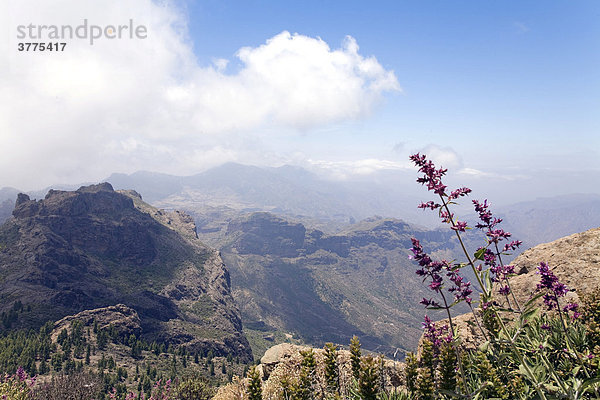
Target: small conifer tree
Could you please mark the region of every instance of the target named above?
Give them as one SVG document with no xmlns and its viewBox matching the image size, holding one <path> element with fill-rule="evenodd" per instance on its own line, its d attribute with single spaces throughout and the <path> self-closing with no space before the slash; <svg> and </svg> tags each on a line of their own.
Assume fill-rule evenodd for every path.
<svg viewBox="0 0 600 400">
<path fill-rule="evenodd" d="M 418 375 L 418 360 L 415 354 L 411 353 L 408 353 L 406 358 L 405 375 L 405 383 L 407 388 L 410 393 L 416 392 L 416 382 Z"/>
<path fill-rule="evenodd" d="M 312 400 L 314 397 L 314 386 L 316 375 L 316 362 L 312 348 L 308 350 L 299 352 L 303 358 L 301 364 L 301 368 L 299 376 L 298 385 L 295 397 L 299 400 Z"/>
<path fill-rule="evenodd" d="M 247 392 L 249 400 L 262 400 L 262 384 L 259 371 L 254 365 L 248 373 L 249 382 Z"/>
<path fill-rule="evenodd" d="M 357 381 L 360 379 L 361 369 L 361 345 L 357 336 L 353 336 L 350 343 L 351 360 L 352 372 L 353 376 Z"/>
<path fill-rule="evenodd" d="M 332 343 L 326 343 L 324 348 L 325 350 L 325 376 L 327 385 L 327 389 L 329 393 L 339 393 L 339 374 L 337 360 L 337 346 Z"/>
<path fill-rule="evenodd" d="M 439 364 L 438 368 L 439 374 L 439 388 L 448 391 L 455 391 L 456 387 L 456 371 L 457 361 L 456 352 L 450 344 L 446 344 L 440 347 Z"/>
<path fill-rule="evenodd" d="M 376 400 L 377 398 L 379 377 L 378 366 L 376 360 L 371 356 L 366 356 L 363 360 L 361 366 L 361 371 L 359 379 L 359 389 L 362 400 Z"/>
</svg>

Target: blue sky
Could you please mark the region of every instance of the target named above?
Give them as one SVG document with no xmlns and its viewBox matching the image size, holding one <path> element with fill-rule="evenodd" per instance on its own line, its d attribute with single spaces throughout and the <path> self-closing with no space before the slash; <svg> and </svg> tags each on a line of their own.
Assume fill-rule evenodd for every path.
<svg viewBox="0 0 600 400">
<path fill-rule="evenodd" d="M 101 179 L 113 172 L 132 172 L 141 169 L 189 175 L 225 161 L 262 165 L 297 164 L 328 176 L 347 178 L 387 169 L 406 170 L 408 153 L 424 150 L 474 184 L 483 179 L 494 185 L 509 182 L 512 188 L 535 186 L 540 195 L 575 192 L 596 192 L 600 167 L 600 3 L 596 1 L 383 1 L 375 2 L 341 1 L 270 2 L 266 1 L 190 1 L 154 3 L 149 0 L 134 0 L 124 6 L 115 0 L 93 1 L 60 0 L 67 15 L 56 16 L 42 1 L 5 1 L 10 9 L 9 29 L 28 20 L 50 24 L 87 18 L 104 23 L 131 17 L 149 26 L 149 39 L 142 42 L 102 42 L 92 48 L 72 42 L 69 55 L 40 61 L 40 54 L 15 54 L 12 33 L 5 42 L 9 71 L 0 82 L 7 90 L 0 101 L 11 108 L 0 119 L 6 144 L 0 184 L 28 188 L 60 182 L 69 183 Z M 313 54 L 324 57 L 292 71 L 288 82 L 273 57 L 280 57 L 292 50 L 291 69 Z M 47 109 L 49 125 L 18 124 L 15 118 L 33 107 Z M 39 85 L 39 70 L 65 77 Z M 11 100 L 32 87 L 36 89 L 17 108 Z M 343 76 L 361 87 L 327 84 Z M 359 72 L 372 56 L 376 61 L 373 74 Z M 328 86 L 301 96 L 297 93 L 307 76 L 306 88 Z M 25 165 L 25 172 L 18 176 L 7 163 Z M 41 138 L 38 150 L 21 138 Z M 359 47 L 354 54 L 346 36 Z M 340 56 L 345 68 L 336 70 Z M 59 111 L 68 115 L 52 121 Z M 49 169 L 43 160 L 55 161 Z M 238 104 L 237 92 L 244 93 Z"/>
<path fill-rule="evenodd" d="M 515 152 L 518 158 L 583 153 L 596 150 L 587 159 L 591 161 L 598 158 L 600 101 L 600 3 L 593 1 L 549 1 L 477 2 L 473 1 L 379 2 L 281 2 L 276 5 L 268 1 L 215 2 L 188 2 L 183 5 L 189 13 L 189 30 L 199 62 L 209 62 L 211 57 L 231 58 L 240 47 L 261 45 L 265 39 L 285 30 L 321 38 L 335 48 L 347 34 L 355 37 L 364 55 L 374 55 L 383 66 L 394 70 L 404 93 L 387 96 L 385 103 L 369 121 L 349 128 L 378 141 L 375 147 L 381 156 L 398 142 L 420 146 L 423 135 L 433 143 L 452 147 L 464 155 L 481 152 L 485 156 L 501 152 Z M 508 164 L 515 159 L 498 155 Z"/>
</svg>

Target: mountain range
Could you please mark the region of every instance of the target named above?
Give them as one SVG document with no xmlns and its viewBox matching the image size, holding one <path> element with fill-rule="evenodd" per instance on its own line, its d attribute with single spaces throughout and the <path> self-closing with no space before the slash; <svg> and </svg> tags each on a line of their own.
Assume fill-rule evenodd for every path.
<svg viewBox="0 0 600 400">
<path fill-rule="evenodd" d="M 123 193 L 113 193 L 129 198 L 135 206 L 169 229 L 184 215 L 173 210 L 182 210 L 191 216 L 185 225 L 186 239 L 205 252 L 212 252 L 203 243 L 218 250 L 224 263 L 223 278 L 231 277 L 231 296 L 239 306 L 239 315 L 235 305 L 221 310 L 233 322 L 232 337 L 244 347 L 235 314 L 243 321 L 244 334 L 250 341 L 255 353 L 260 353 L 273 343 L 295 338 L 317 346 L 328 340 L 347 344 L 351 335 L 358 335 L 366 349 L 392 354 L 413 347 L 418 340 L 423 309 L 418 303 L 427 294 L 424 286 L 414 273 L 415 265 L 408 259 L 411 237 L 418 237 L 435 256 L 452 259 L 460 255 L 452 231 L 437 228 L 436 216 L 415 208 L 421 199 L 403 193 L 403 187 L 392 187 L 379 181 L 346 182 L 325 180 L 312 173 L 297 167 L 262 168 L 229 163 L 200 174 L 184 177 L 146 172 L 112 175 L 106 180 Z M 522 249 L 572 233 L 600 226 L 600 195 L 572 195 L 532 201 L 498 208 L 497 215 L 505 217 L 504 227 L 525 243 Z M 92 287 L 76 292 L 68 284 L 59 290 L 72 298 L 77 306 L 61 311 L 56 318 L 80 311 L 86 307 L 103 307 L 123 299 L 114 297 L 109 302 L 91 301 L 84 296 Z M 0 189 L 0 221 L 10 215 L 18 192 L 15 188 Z M 38 203 L 20 196 L 11 227 L 22 215 L 21 207 L 30 211 Z M 161 321 L 142 312 L 138 311 L 147 328 L 161 325 Z M 482 244 L 482 237 L 472 232 L 466 239 L 474 246 Z M 130 256 L 125 254 L 124 270 L 132 271 Z M 150 293 L 164 293 L 164 287 L 146 287 Z M 142 264 L 146 250 L 157 251 L 141 246 L 138 256 Z M 57 285 L 71 278 L 66 273 L 55 280 Z M 42 204 L 62 192 L 51 191 Z M 36 241 L 25 242 L 20 247 L 37 246 Z M 10 229 L 3 227 L 4 237 L 10 239 Z M 168 256 L 155 264 L 167 263 L 171 253 L 167 251 Z M 42 192 L 33 192 L 31 197 L 43 197 Z M 175 314 L 184 317 L 186 312 L 174 310 Z M 110 241 L 111 234 L 100 240 Z M 91 285 L 98 279 L 92 274 Z"/>
<path fill-rule="evenodd" d="M 12 215 L 0 228 L 0 311 L 3 317 L 2 330 L 38 328 L 48 321 L 54 321 L 83 311 L 123 305 L 133 309 L 140 318 L 141 335 L 145 341 L 185 346 L 189 351 L 213 352 L 217 354 L 233 354 L 244 359 L 251 358 L 251 350 L 243 333 L 240 316 L 230 291 L 230 277 L 218 253 L 197 240 L 193 219 L 184 213 L 160 211 L 144 203 L 136 192 L 116 192 L 107 182 L 70 191 L 50 190 L 43 200 L 31 200 L 26 194 L 19 194 Z M 17 315 L 10 310 L 22 309 Z"/>
</svg>

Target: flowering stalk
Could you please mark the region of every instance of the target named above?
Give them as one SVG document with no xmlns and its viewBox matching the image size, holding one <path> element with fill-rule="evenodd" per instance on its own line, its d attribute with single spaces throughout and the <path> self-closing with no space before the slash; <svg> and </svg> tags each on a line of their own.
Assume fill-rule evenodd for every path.
<svg viewBox="0 0 600 400">
<path fill-rule="evenodd" d="M 504 264 L 502 260 L 501 254 L 510 250 L 514 251 L 523 243 L 518 240 L 514 240 L 504 245 L 503 251 L 501 253 L 498 245 L 500 241 L 507 240 L 511 237 L 511 233 L 498 228 L 497 225 L 502 222 L 502 219 L 493 217 L 486 198 L 482 203 L 476 200 L 472 201 L 476 212 L 478 213 L 480 222 L 475 227 L 485 232 L 488 244 L 485 248 L 480 248 L 476 254 L 489 267 L 491 272 L 494 273 L 496 280 L 504 284 L 499 290 L 500 294 L 505 296 L 508 305 L 510 308 L 510 301 L 507 295 L 510 293 L 518 311 L 522 312 L 519 303 L 510 286 L 509 277 L 514 274 L 514 266 Z M 494 244 L 495 252 L 488 249 L 491 244 Z M 496 264 L 498 259 L 499 265 Z"/>
<path fill-rule="evenodd" d="M 441 168 L 437 169 L 431 160 L 427 160 L 425 155 L 421 155 L 417 153 L 409 157 L 424 175 L 416 180 L 417 182 L 427 186 L 428 190 L 432 191 L 440 198 L 441 204 L 431 201 L 419 204 L 419 208 L 435 210 L 439 208 L 439 214 L 444 223 L 449 223 L 455 232 L 464 254 L 479 284 L 483 291 L 481 296 L 483 304 L 489 305 L 495 319 L 498 323 L 503 333 L 509 340 L 511 348 L 528 375 L 532 378 L 536 391 L 541 399 L 546 400 L 545 396 L 536 377 L 516 345 L 514 339 L 509 335 L 505 324 L 491 300 L 492 294 L 492 287 L 487 287 L 482 281 L 479 270 L 468 252 L 459 232 L 465 232 L 467 228 L 466 222 L 455 220 L 449 206 L 455 199 L 467 195 L 472 191 L 468 188 L 461 188 L 446 194 L 447 186 L 443 184 L 442 178 L 448 170 Z M 487 235 L 497 242 L 510 236 L 507 232 L 490 230 Z M 437 289 L 439 284 L 432 280 L 433 288 Z M 429 274 L 434 279 L 434 271 Z M 473 312 L 476 322 L 478 316 Z M 501 271 L 508 276 L 509 272 Z M 436 264 L 430 266 L 437 269 Z M 466 381 L 463 374 L 463 383 Z"/>
</svg>

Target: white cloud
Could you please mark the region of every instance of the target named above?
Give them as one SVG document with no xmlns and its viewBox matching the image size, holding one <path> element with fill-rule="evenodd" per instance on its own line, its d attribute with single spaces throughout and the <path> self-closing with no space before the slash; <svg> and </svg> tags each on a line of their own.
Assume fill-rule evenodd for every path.
<svg viewBox="0 0 600 400">
<path fill-rule="evenodd" d="M 412 170 L 411 165 L 407 162 L 400 162 L 381 159 L 364 159 L 349 161 L 338 161 L 316 160 L 307 159 L 305 165 L 306 168 L 312 170 L 332 179 L 344 180 L 359 176 L 365 176 L 373 174 L 377 172 L 386 170 L 391 171 L 403 171 Z"/>
<path fill-rule="evenodd" d="M 530 179 L 531 177 L 526 175 L 517 173 L 513 174 L 499 173 L 479 170 L 474 168 L 469 168 L 465 167 L 457 171 L 457 174 L 477 179 L 483 179 L 492 178 L 497 180 L 512 181 Z"/>
<path fill-rule="evenodd" d="M 227 73 L 228 59 L 215 59 L 212 65 L 198 66 L 187 31 L 186 17 L 169 3 L 157 3 L 150 0 L 61 0 L 53 2 L 0 0 L 3 9 L 11 11 L 2 22 L 10 34 L 0 39 L 0 75 L 0 184 L 28 188 L 57 182 L 99 179 L 114 171 L 150 169 L 174 173 L 188 173 L 259 150 L 246 148 L 244 138 L 256 130 L 266 129 L 270 132 L 310 129 L 341 121 L 359 119 L 368 115 L 387 91 L 400 91 L 394 72 L 383 68 L 374 57 L 363 57 L 355 40 L 348 36 L 339 49 L 333 49 L 321 39 L 283 32 L 269 39 L 262 46 L 241 48 L 236 55 L 240 69 Z M 65 52 L 43 53 L 17 52 L 16 25 L 33 23 L 43 25 L 81 24 L 84 19 L 98 25 L 127 23 L 129 19 L 148 28 L 147 39 L 97 40 L 92 47 L 84 40 L 68 40 Z"/>
<path fill-rule="evenodd" d="M 462 158 L 455 150 L 450 147 L 443 147 L 435 144 L 431 144 L 418 151 L 419 153 L 427 155 L 428 159 L 432 160 L 438 167 L 442 167 L 451 170 L 457 170 L 463 166 L 463 162 Z"/>
</svg>

